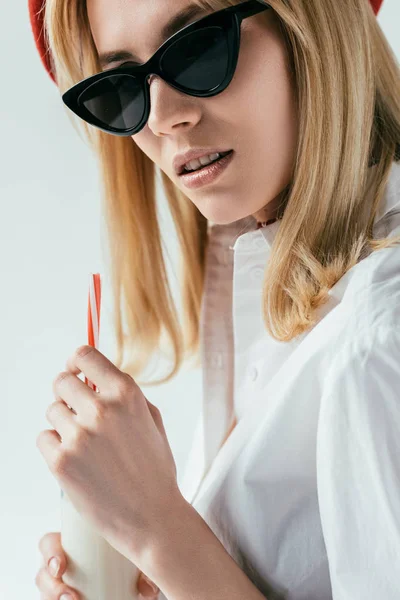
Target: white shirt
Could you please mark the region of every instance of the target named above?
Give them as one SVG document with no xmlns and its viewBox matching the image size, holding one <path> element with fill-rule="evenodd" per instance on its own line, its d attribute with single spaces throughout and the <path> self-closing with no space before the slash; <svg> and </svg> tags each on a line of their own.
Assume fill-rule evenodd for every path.
<svg viewBox="0 0 400 600">
<path fill-rule="evenodd" d="M 201 343 L 203 362 L 203 405 L 185 472 L 179 484 L 184 497 L 193 505 L 238 564 L 268 600 L 398 600 L 400 596 L 400 246 L 373 253 L 361 260 L 331 288 L 329 302 L 320 309 L 320 319 L 315 327 L 290 342 L 278 342 L 269 336 L 262 321 L 261 307 L 264 270 L 281 220 L 257 230 L 252 216 L 228 225 L 213 225 L 210 230 L 201 324 Z M 383 202 L 375 220 L 375 236 L 400 235 L 400 163 L 393 163 Z M 222 443 L 236 415 L 238 423 L 222 447 Z"/>
</svg>

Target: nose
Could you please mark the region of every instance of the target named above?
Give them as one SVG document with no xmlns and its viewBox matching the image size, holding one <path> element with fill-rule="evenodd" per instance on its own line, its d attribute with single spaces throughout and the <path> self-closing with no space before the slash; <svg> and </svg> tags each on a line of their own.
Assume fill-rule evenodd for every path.
<svg viewBox="0 0 400 600">
<path fill-rule="evenodd" d="M 150 112 L 148 122 L 148 126 L 155 135 L 160 136 L 169 135 L 182 132 L 182 128 L 189 129 L 195 126 L 200 121 L 201 115 L 200 98 L 191 97 L 174 88 L 157 75 L 150 75 L 148 79 L 148 84 L 150 87 Z"/>
</svg>

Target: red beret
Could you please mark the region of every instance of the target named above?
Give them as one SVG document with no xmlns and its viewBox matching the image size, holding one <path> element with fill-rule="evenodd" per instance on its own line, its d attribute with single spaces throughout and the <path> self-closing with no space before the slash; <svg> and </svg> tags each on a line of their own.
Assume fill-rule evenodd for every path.
<svg viewBox="0 0 400 600">
<path fill-rule="evenodd" d="M 52 80 L 56 83 L 56 80 L 52 71 L 50 61 L 45 49 L 45 43 L 43 21 L 44 8 L 42 12 L 41 10 L 45 3 L 45 0 L 28 0 L 29 13 L 31 26 L 35 41 L 36 46 L 40 55 L 41 60 Z M 377 15 L 384 0 L 370 0 L 372 6 L 375 14 Z"/>
</svg>

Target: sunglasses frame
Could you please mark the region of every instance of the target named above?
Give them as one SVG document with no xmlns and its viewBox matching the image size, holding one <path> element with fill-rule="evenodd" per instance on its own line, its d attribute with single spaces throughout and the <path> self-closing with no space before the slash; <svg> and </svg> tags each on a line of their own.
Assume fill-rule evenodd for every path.
<svg viewBox="0 0 400 600">
<path fill-rule="evenodd" d="M 214 12 L 184 27 L 170 37 L 161 45 L 147 62 L 139 65 L 122 64 L 115 68 L 92 75 L 79 82 L 65 92 L 62 96 L 63 103 L 79 117 L 91 125 L 107 133 L 119 136 L 130 136 L 139 132 L 146 125 L 150 112 L 150 88 L 146 83 L 149 75 L 156 74 L 174 88 L 189 95 L 199 97 L 209 97 L 219 94 L 227 88 L 233 78 L 236 68 L 239 54 L 240 42 L 240 32 L 242 20 L 272 7 L 261 0 L 250 0 L 239 4 Z M 227 34 L 228 54 L 228 64 L 226 76 L 219 85 L 204 91 L 195 91 L 178 84 L 165 73 L 162 68 L 162 58 L 171 46 L 189 34 L 212 26 L 221 26 Z M 104 122 L 96 118 L 80 101 L 81 95 L 92 85 L 102 80 L 116 75 L 129 75 L 138 78 L 142 86 L 144 98 L 144 108 L 142 120 L 134 127 L 123 130 L 104 125 Z"/>
</svg>

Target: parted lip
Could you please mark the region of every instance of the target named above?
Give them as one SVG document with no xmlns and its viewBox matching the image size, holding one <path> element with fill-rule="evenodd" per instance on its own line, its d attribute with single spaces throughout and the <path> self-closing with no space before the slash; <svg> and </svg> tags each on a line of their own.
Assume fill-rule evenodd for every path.
<svg viewBox="0 0 400 600">
<path fill-rule="evenodd" d="M 226 154 L 230 152 L 230 150 L 223 150 L 219 148 L 194 148 L 182 153 L 178 153 L 173 160 L 173 166 L 177 175 L 181 175 L 184 169 L 184 165 L 190 161 L 204 156 L 216 153 L 222 154 Z"/>
</svg>

